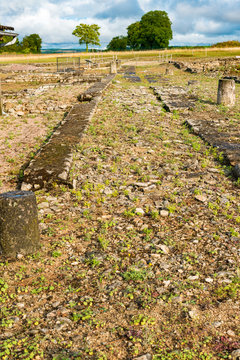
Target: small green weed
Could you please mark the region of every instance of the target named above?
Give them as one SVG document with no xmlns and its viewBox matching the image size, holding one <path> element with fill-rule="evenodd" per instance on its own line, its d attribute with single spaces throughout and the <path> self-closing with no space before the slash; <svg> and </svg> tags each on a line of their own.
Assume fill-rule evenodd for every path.
<svg viewBox="0 0 240 360">
<path fill-rule="evenodd" d="M 238 294 L 240 290 L 240 278 L 237 277 L 233 279 L 233 280 L 230 284 L 226 285 L 222 285 L 217 288 L 214 292 L 214 294 L 216 297 L 218 301 L 223 301 L 229 299 L 233 299 L 237 298 Z"/>
<path fill-rule="evenodd" d="M 127 271 L 122 274 L 122 277 L 127 281 L 132 281 L 137 282 L 142 281 L 148 278 L 149 276 L 149 275 L 146 269 L 139 269 L 131 267 L 128 271 Z"/>
</svg>

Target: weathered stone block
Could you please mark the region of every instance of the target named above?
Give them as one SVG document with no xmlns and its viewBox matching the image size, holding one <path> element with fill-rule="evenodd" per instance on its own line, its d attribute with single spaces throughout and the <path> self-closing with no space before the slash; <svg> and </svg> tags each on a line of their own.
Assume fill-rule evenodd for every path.
<svg viewBox="0 0 240 360">
<path fill-rule="evenodd" d="M 117 65 L 115 61 L 114 61 L 110 63 L 110 74 L 117 74 Z"/>
<path fill-rule="evenodd" d="M 219 80 L 218 89 L 217 100 L 217 104 L 222 104 L 228 106 L 233 106 L 235 103 L 235 81 L 233 80 L 225 79 L 221 79 Z"/>
<path fill-rule="evenodd" d="M 34 252 L 40 247 L 40 239 L 38 221 L 37 207 L 35 195 L 33 192 L 25 191 L 13 191 L 0 194 L 0 250 L 2 254 L 10 258 L 15 258 L 19 253 L 23 255 L 29 254 Z"/>
</svg>

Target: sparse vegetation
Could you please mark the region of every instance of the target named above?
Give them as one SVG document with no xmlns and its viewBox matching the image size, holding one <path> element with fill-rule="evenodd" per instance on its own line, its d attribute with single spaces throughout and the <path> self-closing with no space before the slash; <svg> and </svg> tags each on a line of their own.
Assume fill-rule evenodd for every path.
<svg viewBox="0 0 240 360">
<path fill-rule="evenodd" d="M 236 40 L 231 40 L 233 41 L 229 41 L 221 42 L 211 45 L 211 47 L 218 48 L 227 48 L 236 47 L 240 47 L 240 42 Z"/>
<path fill-rule="evenodd" d="M 233 178 L 221 152 L 207 144 L 184 125 L 187 116 L 195 119 L 203 115 L 205 120 L 209 116 L 234 145 L 238 140 L 235 136 L 239 132 L 240 110 L 238 102 L 233 109 L 220 109 L 215 102 L 217 79 L 204 73 L 192 74 L 174 68 L 174 77 L 166 81 L 165 66 L 144 64 L 136 68 L 136 74 L 143 81 L 135 83 L 119 74 L 105 92 L 87 130 L 75 150 L 71 177 L 75 184 L 72 190 L 65 184 L 54 184 L 50 189 L 36 190 L 41 234 L 41 249 L 38 253 L 20 257 L 12 263 L 0 257 L 0 357 L 4 360 L 16 359 L 57 360 L 99 360 L 134 359 L 149 352 L 154 360 L 216 360 L 229 358 L 232 351 L 240 348 L 239 305 L 240 286 L 239 277 L 239 183 Z M 54 110 L 31 117 L 10 116 L 1 118 L 1 131 L 7 128 L 6 136 L 1 135 L 2 161 L 9 167 L 4 176 L 1 171 L 2 189 L 11 190 L 16 187 L 16 174 L 26 156 L 44 141 L 44 136 L 34 134 L 34 145 L 20 140 L 19 136 L 36 120 L 38 129 L 44 125 L 47 134 L 63 116 L 65 109 L 56 114 Z M 187 86 L 189 79 L 198 81 L 200 85 L 192 92 L 200 99 L 195 108 L 185 111 L 166 112 L 150 88 L 145 75 L 155 76 L 157 87 L 168 83 Z M 76 98 L 82 88 L 71 86 L 48 91 L 40 96 L 44 102 L 56 102 L 56 98 L 66 99 L 69 90 L 71 102 Z M 230 125 L 226 118 L 235 120 Z M 237 97 L 240 89 L 236 84 Z"/>
</svg>

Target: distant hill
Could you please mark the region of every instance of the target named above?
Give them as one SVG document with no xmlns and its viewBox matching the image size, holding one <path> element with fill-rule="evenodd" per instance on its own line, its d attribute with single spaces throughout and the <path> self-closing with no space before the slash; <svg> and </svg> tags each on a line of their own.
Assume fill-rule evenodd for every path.
<svg viewBox="0 0 240 360">
<path fill-rule="evenodd" d="M 219 48 L 230 47 L 228 48 L 233 47 L 240 47 L 240 42 L 236 40 L 231 40 L 233 41 L 229 41 L 221 42 L 211 45 L 211 47 L 217 47 Z"/>
<path fill-rule="evenodd" d="M 53 48 L 55 49 L 42 49 L 41 52 L 43 54 L 60 53 L 73 53 L 84 52 L 87 50 L 83 49 L 59 49 Z"/>
</svg>

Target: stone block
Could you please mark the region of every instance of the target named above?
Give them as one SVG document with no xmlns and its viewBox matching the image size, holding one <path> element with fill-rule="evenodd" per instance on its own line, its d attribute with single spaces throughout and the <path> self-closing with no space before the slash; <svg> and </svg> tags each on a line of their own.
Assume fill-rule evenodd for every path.
<svg viewBox="0 0 240 360">
<path fill-rule="evenodd" d="M 37 207 L 35 195 L 33 192 L 25 191 L 12 191 L 0 194 L 0 250 L 3 255 L 9 258 L 16 258 L 19 254 L 24 255 L 33 253 L 40 247 L 40 239 L 38 221 Z"/>
<path fill-rule="evenodd" d="M 217 104 L 222 104 L 228 106 L 234 106 L 235 104 L 235 82 L 234 80 L 226 79 L 221 79 L 219 80 L 218 89 L 217 100 Z"/>
</svg>

